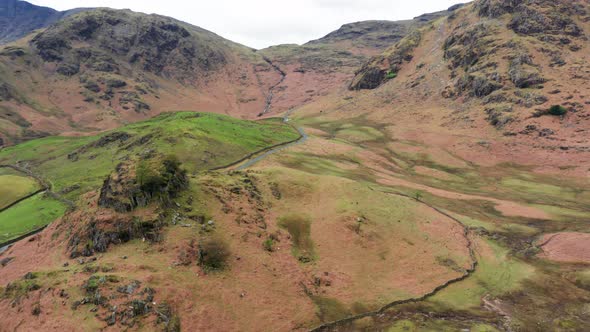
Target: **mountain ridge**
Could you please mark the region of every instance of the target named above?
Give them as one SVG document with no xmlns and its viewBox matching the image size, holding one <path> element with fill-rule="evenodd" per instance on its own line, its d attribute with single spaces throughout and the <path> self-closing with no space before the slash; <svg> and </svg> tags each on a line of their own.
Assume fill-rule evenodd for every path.
<svg viewBox="0 0 590 332">
<path fill-rule="evenodd" d="M 6 43 L 15 41 L 27 35 L 33 31 L 39 29 L 44 28 L 58 21 L 87 9 L 83 8 L 72 9 L 64 11 L 60 11 L 47 7 L 37 6 L 25 1 L 17 0 L 0 0 L 0 45 Z"/>
</svg>

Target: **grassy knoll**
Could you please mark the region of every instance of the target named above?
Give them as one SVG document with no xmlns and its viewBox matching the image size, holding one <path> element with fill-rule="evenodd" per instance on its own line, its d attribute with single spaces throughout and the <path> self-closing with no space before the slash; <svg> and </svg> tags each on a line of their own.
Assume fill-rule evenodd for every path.
<svg viewBox="0 0 590 332">
<path fill-rule="evenodd" d="M 32 231 L 48 224 L 61 216 L 65 211 L 66 207 L 60 202 L 50 198 L 46 197 L 41 193 L 26 200 L 8 209 L 0 214 L 0 244 Z"/>
<path fill-rule="evenodd" d="M 295 130 L 278 119 L 272 119 L 256 122 L 239 120 L 226 116 L 206 113 L 181 112 L 164 114 L 149 120 L 129 125 L 98 136 L 84 137 L 50 137 L 31 141 L 0 151 L 0 163 L 14 163 L 18 161 L 28 161 L 33 170 L 52 182 L 55 192 L 64 191 L 67 198 L 75 199 L 79 194 L 100 186 L 105 177 L 123 160 L 153 153 L 175 154 L 190 173 L 225 165 L 254 152 L 269 146 L 297 139 L 299 135 Z"/>
<path fill-rule="evenodd" d="M 238 120 L 227 116 L 206 113 L 180 112 L 164 114 L 149 120 L 129 125 L 108 133 L 89 137 L 51 137 L 34 140 L 0 151 L 0 163 L 9 164 L 24 162 L 29 165 L 33 171 L 51 182 L 53 191 L 62 193 L 65 197 L 74 200 L 82 193 L 99 188 L 105 179 L 122 161 L 155 154 L 176 155 L 190 173 L 225 165 L 240 159 L 249 154 L 273 145 L 297 139 L 299 135 L 295 130 L 278 119 L 270 119 L 258 122 Z M 49 223 L 62 215 L 66 209 L 61 203 L 38 195 L 15 206 L 0 214 L 0 242 L 5 242 Z M 8 170 L 3 170 L 0 174 L 0 208 L 36 189 L 37 184 L 31 179 L 15 174 Z"/>
<path fill-rule="evenodd" d="M 39 189 L 39 185 L 34 179 L 20 175 L 16 174 L 0 174 L 0 208 L 3 208 L 11 204 L 17 200 Z"/>
</svg>

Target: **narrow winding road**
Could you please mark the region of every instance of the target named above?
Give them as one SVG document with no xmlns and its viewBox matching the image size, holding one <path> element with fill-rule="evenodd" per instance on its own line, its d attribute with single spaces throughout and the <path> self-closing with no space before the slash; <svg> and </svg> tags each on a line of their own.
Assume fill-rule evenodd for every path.
<svg viewBox="0 0 590 332">
<path fill-rule="evenodd" d="M 258 156 L 252 158 L 248 160 L 236 168 L 236 170 L 244 170 L 251 167 L 257 163 L 272 155 L 284 150 L 303 143 L 308 140 L 308 136 L 302 127 L 298 127 L 292 126 L 300 133 L 300 139 L 294 142 L 275 148 L 269 150 L 265 152 Z M 293 110 L 289 110 L 283 118 L 284 123 L 289 123 L 290 119 L 289 117 Z"/>
</svg>

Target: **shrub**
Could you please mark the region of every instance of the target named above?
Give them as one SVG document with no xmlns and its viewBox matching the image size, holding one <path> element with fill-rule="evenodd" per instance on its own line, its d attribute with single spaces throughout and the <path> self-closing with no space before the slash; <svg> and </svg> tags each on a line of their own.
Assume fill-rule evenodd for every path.
<svg viewBox="0 0 590 332">
<path fill-rule="evenodd" d="M 106 82 L 106 84 L 108 88 L 121 88 L 126 86 L 128 84 L 124 81 L 119 79 L 113 78 L 112 79 L 108 79 Z"/>
<path fill-rule="evenodd" d="M 397 73 L 394 72 L 390 70 L 387 74 L 386 77 L 386 79 L 393 79 L 397 77 Z"/>
<path fill-rule="evenodd" d="M 414 193 L 414 198 L 419 201 L 421 201 L 423 197 L 424 194 L 422 193 L 424 192 L 418 191 Z"/>
<path fill-rule="evenodd" d="M 507 105 L 499 105 L 494 107 L 488 108 L 484 111 L 488 114 L 487 120 L 491 123 L 490 124 L 497 128 L 502 128 L 509 123 L 514 121 L 515 119 L 514 115 L 512 114 L 513 110 L 511 106 Z"/>
<path fill-rule="evenodd" d="M 199 251 L 198 255 L 199 261 L 198 260 L 199 265 L 208 270 L 219 270 L 225 268 L 227 264 L 227 261 L 230 255 L 229 249 L 225 241 L 218 237 L 213 237 L 206 240 L 199 244 Z"/>
<path fill-rule="evenodd" d="M 139 163 L 136 170 L 136 180 L 140 187 L 141 191 L 150 197 L 154 197 L 158 196 L 162 199 L 167 199 L 171 197 L 175 197 L 181 190 L 187 187 L 188 183 L 187 175 L 185 170 L 181 168 L 181 162 L 174 156 L 168 156 L 162 160 L 159 164 L 154 165 L 154 162 L 150 160 L 144 160 Z"/>
<path fill-rule="evenodd" d="M 560 105 L 554 105 L 549 108 L 549 112 L 548 112 L 550 115 L 559 116 L 565 115 L 567 113 L 567 109 L 564 107 Z"/>
<path fill-rule="evenodd" d="M 271 252 L 275 251 L 274 250 L 274 240 L 270 237 L 263 242 L 263 247 L 266 251 Z"/>
</svg>

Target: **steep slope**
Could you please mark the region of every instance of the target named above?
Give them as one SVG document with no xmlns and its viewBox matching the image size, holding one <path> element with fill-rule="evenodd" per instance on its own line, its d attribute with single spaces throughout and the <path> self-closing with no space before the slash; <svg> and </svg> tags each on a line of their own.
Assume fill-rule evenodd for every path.
<svg viewBox="0 0 590 332">
<path fill-rule="evenodd" d="M 364 51 L 363 38 L 351 38 L 358 46 L 358 59 L 335 48 L 275 47 L 274 58 L 262 59 L 274 79 L 263 107 L 283 102 L 286 117 L 249 122 L 221 116 L 166 115 L 94 137 L 62 137 L 34 140 L 0 151 L 0 161 L 31 169 L 50 180 L 64 198 L 74 200 L 75 207 L 41 233 L 21 241 L 0 254 L 0 311 L 0 325 L 7 329 L 221 331 L 258 331 L 262 328 L 279 331 L 307 330 L 318 331 L 428 330 L 437 331 L 585 331 L 590 324 L 590 258 L 584 251 L 589 242 L 590 196 L 587 105 L 587 57 L 588 1 L 504 0 L 478 0 L 413 30 L 389 49 Z M 308 139 L 250 160 L 244 171 L 231 167 L 208 171 L 203 170 L 242 157 L 247 150 L 294 139 L 298 134 L 286 124 L 294 124 Z M 164 67 L 142 57 L 132 66 L 154 77 L 191 84 L 191 76 L 165 61 Z M 353 43 L 342 37 L 358 27 L 372 44 L 378 39 L 369 24 L 347 27 L 327 38 L 326 44 Z M 294 76 L 288 67 L 303 64 L 318 78 L 300 86 L 283 86 Z M 284 95 L 303 89 L 324 89 L 321 94 L 285 103 Z M 72 53 L 66 48 L 52 66 L 71 65 Z M 499 113 L 515 116 L 509 121 L 496 121 L 492 107 L 512 107 Z M 377 53 L 354 75 L 353 62 Z M 183 62 L 181 54 L 172 52 L 171 60 Z M 195 74 L 203 70 L 199 62 L 193 62 Z M 89 66 L 80 61 L 79 71 Z"/>
<path fill-rule="evenodd" d="M 399 21 L 365 21 L 347 24 L 323 37 L 309 42 L 303 45 L 278 45 L 259 51 L 287 74 L 285 80 L 277 87 L 273 105 L 273 109 L 278 112 L 284 111 L 318 99 L 318 98 L 343 87 L 343 82 L 351 79 L 357 69 L 372 56 L 378 54 L 394 43 L 402 39 L 410 32 L 427 24 L 433 20 L 450 14 L 463 5 L 456 5 L 444 11 L 421 15 L 411 20 Z"/>
<path fill-rule="evenodd" d="M 226 40 L 210 32 L 166 17 L 106 9 L 96 9 L 77 14 L 56 23 L 40 33 L 3 47 L 0 51 L 0 70 L 3 74 L 0 83 L 0 136 L 9 143 L 49 134 L 87 133 L 113 128 L 121 124 L 145 118 L 166 110 L 203 110 L 231 114 L 242 118 L 255 117 L 264 107 L 269 87 L 280 79 L 280 75 L 258 55 L 250 49 Z"/>
<path fill-rule="evenodd" d="M 482 149 L 502 149 L 495 153 L 496 158 L 526 163 L 527 158 L 532 163 L 538 163 L 551 154 L 552 163 L 559 164 L 587 160 L 588 118 L 587 109 L 590 104 L 587 73 L 589 65 L 587 36 L 590 30 L 588 2 L 582 1 L 566 2 L 542 1 L 478 1 L 449 17 L 413 33 L 382 54 L 373 58 L 360 69 L 350 85 L 351 90 L 376 89 L 372 95 L 378 94 L 404 106 L 408 112 L 433 109 L 433 105 L 441 105 L 440 109 L 448 109 L 453 120 L 446 122 L 445 126 L 457 128 L 475 128 L 482 140 L 491 140 L 502 143 Z M 582 166 L 578 171 L 587 172 Z M 381 103 L 375 99 L 373 105 Z M 439 115 L 447 113 L 437 110 Z M 408 99 L 414 103 L 408 106 Z"/>
<path fill-rule="evenodd" d="M 68 16 L 84 10 L 85 9 L 76 9 L 60 12 L 50 8 L 33 5 L 25 1 L 13 0 L 0 0 L 0 44 L 15 41 L 31 33 L 32 31 L 43 28 Z"/>
</svg>

